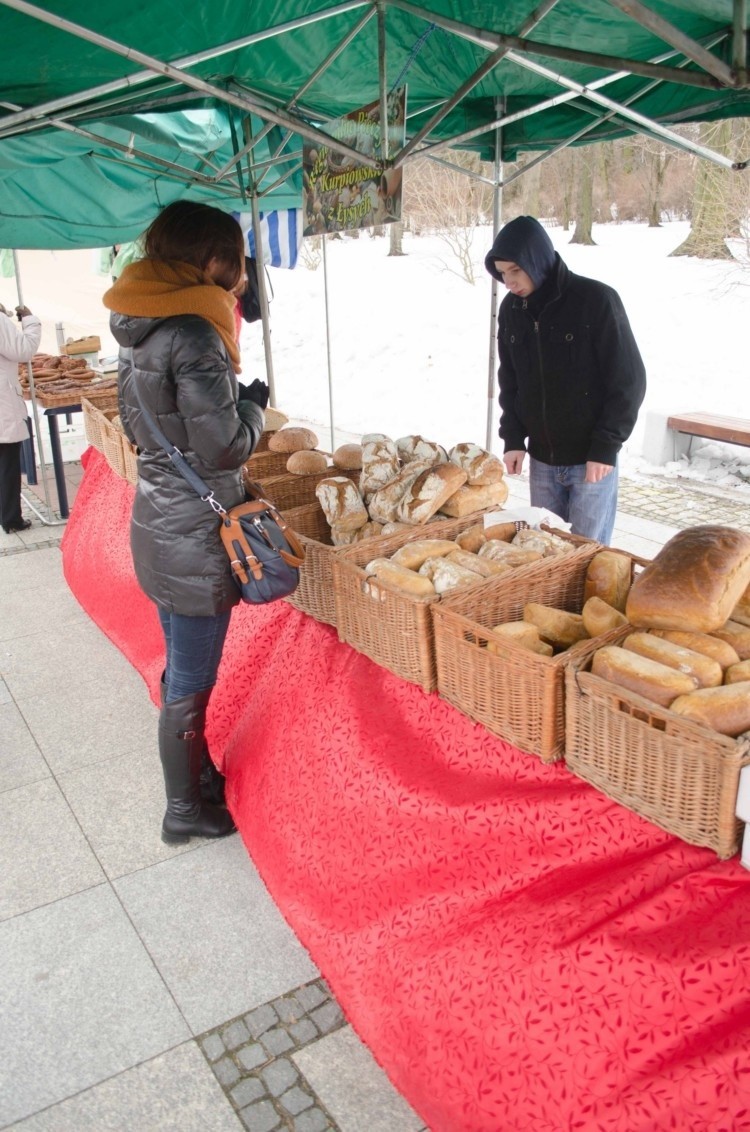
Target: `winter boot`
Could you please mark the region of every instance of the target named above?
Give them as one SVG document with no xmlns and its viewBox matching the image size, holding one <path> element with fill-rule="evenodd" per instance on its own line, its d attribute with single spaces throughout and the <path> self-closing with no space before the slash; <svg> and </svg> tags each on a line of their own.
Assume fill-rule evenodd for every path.
<svg viewBox="0 0 750 1132">
<path fill-rule="evenodd" d="M 206 710 L 212 689 L 207 689 L 179 699 L 162 707 L 159 722 L 159 747 L 165 783 L 167 805 L 162 828 L 162 840 L 169 844 L 185 843 L 193 836 L 220 838 L 237 830 L 229 811 L 202 800 L 200 781 Z"/>
<path fill-rule="evenodd" d="M 204 737 L 201 759 L 200 788 L 202 798 L 215 806 L 225 806 L 225 777 L 216 767 L 211 758 L 207 743 Z M 164 706 L 166 693 L 165 671 L 161 677 L 160 685 L 161 705 Z"/>
</svg>

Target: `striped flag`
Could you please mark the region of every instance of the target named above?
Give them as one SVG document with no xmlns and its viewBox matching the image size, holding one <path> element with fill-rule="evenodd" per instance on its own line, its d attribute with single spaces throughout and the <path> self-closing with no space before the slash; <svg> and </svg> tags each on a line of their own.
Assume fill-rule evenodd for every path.
<svg viewBox="0 0 750 1132">
<path fill-rule="evenodd" d="M 261 234 L 264 264 L 276 267 L 292 268 L 296 266 L 299 250 L 301 246 L 303 226 L 301 208 L 260 214 Z M 245 234 L 249 257 L 255 257 L 255 242 L 251 213 L 233 213 Z"/>
</svg>

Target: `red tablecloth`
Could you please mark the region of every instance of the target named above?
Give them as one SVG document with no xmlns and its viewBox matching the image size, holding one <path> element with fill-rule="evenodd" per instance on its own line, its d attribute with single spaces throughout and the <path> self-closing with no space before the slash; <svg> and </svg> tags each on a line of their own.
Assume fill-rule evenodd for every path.
<svg viewBox="0 0 750 1132">
<path fill-rule="evenodd" d="M 340 642 L 334 633 L 283 602 L 264 608 L 239 607 L 234 613 L 208 723 L 213 750 L 225 759 L 229 800 L 243 839 L 277 904 L 325 976 L 354 1027 L 433 1132 L 560 1132 L 564 1130 L 732 1132 L 750 1128 L 750 876 L 735 860 L 721 863 L 711 852 L 687 846 L 594 791 L 557 764 L 549 767 L 499 741 L 444 702 L 396 678 Z M 164 651 L 155 614 L 133 579 L 127 525 L 133 490 L 92 451 L 62 545 L 66 578 L 82 606 L 139 670 L 155 700 Z"/>
</svg>

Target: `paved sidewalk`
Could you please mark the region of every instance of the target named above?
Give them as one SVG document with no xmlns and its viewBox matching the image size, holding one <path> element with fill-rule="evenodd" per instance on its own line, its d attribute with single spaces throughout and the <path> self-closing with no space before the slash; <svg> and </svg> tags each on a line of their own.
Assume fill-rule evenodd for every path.
<svg viewBox="0 0 750 1132">
<path fill-rule="evenodd" d="M 154 1132 L 226 1132 L 239 1129 L 259 1132 L 422 1132 L 423 1122 L 400 1097 L 346 1021 L 312 961 L 280 915 L 237 836 L 215 843 L 194 841 L 187 847 L 166 847 L 159 839 L 163 789 L 155 746 L 156 714 L 140 677 L 81 610 L 63 580 L 59 542 L 65 527 L 35 524 L 28 533 L 0 537 L 0 735 L 0 1002 L 0 1128 L 31 1132 Z M 650 558 L 678 527 L 698 521 L 722 521 L 749 529 L 745 500 L 708 494 L 670 483 L 624 481 L 614 544 Z M 517 479 L 508 507 L 528 502 L 527 486 Z M 68 464 L 72 500 L 81 465 Z"/>
</svg>

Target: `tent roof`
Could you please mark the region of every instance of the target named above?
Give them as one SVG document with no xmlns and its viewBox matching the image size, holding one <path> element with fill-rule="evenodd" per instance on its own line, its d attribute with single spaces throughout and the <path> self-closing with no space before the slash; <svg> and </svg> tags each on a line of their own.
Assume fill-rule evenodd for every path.
<svg viewBox="0 0 750 1132">
<path fill-rule="evenodd" d="M 402 0 L 354 0 L 327 7 L 319 0 L 269 0 L 245 5 L 232 0 L 133 0 L 116 8 L 83 0 L 49 0 L 45 10 L 19 0 L 0 0 L 0 36 L 7 47 L 0 82 L 0 176 L 2 197 L 0 245 L 23 247 L 97 246 L 135 236 L 163 204 L 185 194 L 235 209 L 248 208 L 248 185 L 265 194 L 265 207 L 287 207 L 299 201 L 301 139 L 317 137 L 328 121 L 384 97 L 387 90 L 407 84 L 408 113 L 406 150 L 389 156 L 398 163 L 417 153 L 446 153 L 447 145 L 478 148 L 487 159 L 494 156 L 497 124 L 502 121 L 501 154 L 506 161 L 525 151 L 612 138 L 636 130 L 658 134 L 680 122 L 750 115 L 744 0 L 649 0 L 491 0 L 429 0 L 421 7 Z M 231 157 L 252 136 L 256 145 L 238 169 Z"/>
</svg>

